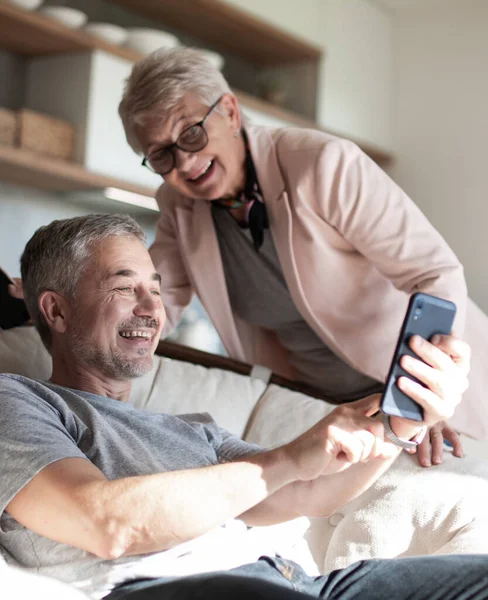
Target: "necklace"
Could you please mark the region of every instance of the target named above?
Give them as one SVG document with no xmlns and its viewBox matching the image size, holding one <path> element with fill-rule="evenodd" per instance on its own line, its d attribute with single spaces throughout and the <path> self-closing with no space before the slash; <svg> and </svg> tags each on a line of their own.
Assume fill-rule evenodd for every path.
<svg viewBox="0 0 488 600">
<path fill-rule="evenodd" d="M 232 199 L 221 199 L 217 200 L 218 203 L 228 209 L 232 209 L 241 208 L 241 207 L 246 205 L 248 201 L 243 201 L 239 199 L 235 198 L 230 198 Z"/>
</svg>

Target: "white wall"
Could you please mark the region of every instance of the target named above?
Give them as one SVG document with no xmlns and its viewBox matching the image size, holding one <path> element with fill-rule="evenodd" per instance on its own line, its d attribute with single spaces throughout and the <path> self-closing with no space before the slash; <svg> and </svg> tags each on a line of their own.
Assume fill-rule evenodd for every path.
<svg viewBox="0 0 488 600">
<path fill-rule="evenodd" d="M 64 196 L 42 191 L 10 185 L 0 182 L 0 265 L 10 276 L 15 277 L 20 275 L 20 257 L 27 242 L 38 228 L 51 222 L 56 219 L 63 219 L 98 212 L 110 212 L 106 209 L 93 207 L 78 203 L 70 203 Z M 155 216 L 144 217 L 133 215 L 146 233 L 148 245 L 154 238 L 154 226 Z M 126 205 L 121 205 L 116 211 L 122 213 L 130 213 Z"/>
<path fill-rule="evenodd" d="M 321 21 L 321 5 L 328 0 L 224 0 L 224 1 L 265 21 L 312 44 L 323 45 L 323 25 Z"/>
<path fill-rule="evenodd" d="M 488 136 L 488 3 L 483 0 L 466 0 L 461 3 L 446 0 L 432 4 L 430 11 L 404 11 L 395 16 L 394 53 L 396 81 L 395 108 L 395 163 L 391 172 L 396 181 L 404 188 L 445 237 L 464 264 L 470 294 L 484 310 L 488 310 L 487 250 L 486 232 L 488 220 L 487 144 Z"/>
<path fill-rule="evenodd" d="M 69 218 L 90 212 L 82 207 L 68 204 L 53 194 L 21 187 L 8 185 L 0 182 L 0 267 L 4 268 L 11 276 L 20 276 L 20 257 L 27 242 L 38 227 L 49 223 L 55 219 Z"/>
<path fill-rule="evenodd" d="M 392 121 L 391 108 L 393 100 L 392 43 L 392 15 L 370 0 L 225 0 L 230 4 L 234 5 L 324 49 L 325 57 L 319 69 L 319 82 L 317 119 L 320 124 L 338 133 L 370 143 L 386 150 L 392 150 Z"/>
<path fill-rule="evenodd" d="M 391 110 L 393 99 L 392 28 L 392 17 L 380 7 L 368 0 L 323 0 L 320 5 L 321 9 L 321 27 L 323 43 L 326 49 L 326 58 L 323 69 L 319 100 L 318 121 L 332 130 L 378 146 L 386 150 L 392 150 L 392 115 Z"/>
</svg>

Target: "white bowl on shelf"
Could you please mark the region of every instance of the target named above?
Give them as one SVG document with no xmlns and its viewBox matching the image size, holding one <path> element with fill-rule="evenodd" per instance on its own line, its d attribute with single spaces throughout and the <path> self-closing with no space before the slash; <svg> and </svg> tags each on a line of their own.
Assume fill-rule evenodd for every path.
<svg viewBox="0 0 488 600">
<path fill-rule="evenodd" d="M 43 0 L 7 0 L 7 3 L 21 8 L 25 10 L 31 11 L 35 10 L 42 4 Z"/>
<path fill-rule="evenodd" d="M 72 29 L 77 29 L 83 26 L 87 20 L 87 15 L 79 10 L 68 7 L 60 6 L 46 6 L 48 7 L 43 7 L 38 11 L 42 14 L 59 22 Z"/>
<path fill-rule="evenodd" d="M 87 23 L 83 30 L 88 33 L 107 42 L 117 45 L 125 43 L 128 36 L 128 31 L 122 27 L 109 23 L 97 22 Z"/>
<path fill-rule="evenodd" d="M 218 70 L 222 70 L 225 61 L 223 56 L 215 52 L 209 50 L 201 49 L 199 50 L 211 64 Z"/>
<path fill-rule="evenodd" d="M 163 48 L 167 49 L 174 48 L 180 44 L 177 37 L 161 30 L 146 28 L 128 28 L 128 36 L 125 45 L 126 46 L 142 54 L 149 54 L 154 51 Z"/>
</svg>

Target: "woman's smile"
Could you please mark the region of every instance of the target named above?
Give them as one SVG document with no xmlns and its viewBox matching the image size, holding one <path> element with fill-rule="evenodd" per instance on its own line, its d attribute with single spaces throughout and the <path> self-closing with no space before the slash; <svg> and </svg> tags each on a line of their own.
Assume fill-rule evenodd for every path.
<svg viewBox="0 0 488 600">
<path fill-rule="evenodd" d="M 204 167 L 197 171 L 196 170 L 196 174 L 192 175 L 186 179 L 187 183 L 192 187 L 198 188 L 203 186 L 209 182 L 213 177 L 216 171 L 216 160 L 210 160 Z"/>
</svg>

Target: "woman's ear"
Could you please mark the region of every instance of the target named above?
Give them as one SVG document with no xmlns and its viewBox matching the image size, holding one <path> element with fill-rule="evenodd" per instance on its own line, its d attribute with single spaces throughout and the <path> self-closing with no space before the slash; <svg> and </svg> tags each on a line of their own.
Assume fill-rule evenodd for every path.
<svg viewBox="0 0 488 600">
<path fill-rule="evenodd" d="M 38 301 L 38 307 L 45 321 L 49 328 L 59 333 L 63 333 L 66 332 L 68 326 L 69 310 L 69 305 L 65 297 L 53 291 L 45 290 L 40 295 Z"/>
<path fill-rule="evenodd" d="M 230 93 L 226 93 L 222 98 L 221 102 L 224 115 L 230 126 L 233 131 L 237 131 L 241 129 L 241 119 L 240 112 L 237 99 L 234 94 Z"/>
</svg>

